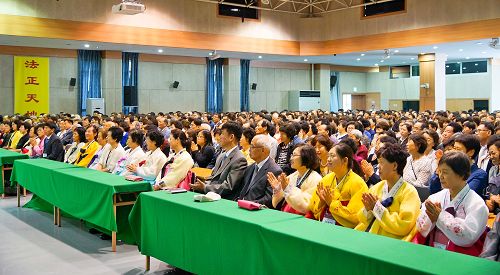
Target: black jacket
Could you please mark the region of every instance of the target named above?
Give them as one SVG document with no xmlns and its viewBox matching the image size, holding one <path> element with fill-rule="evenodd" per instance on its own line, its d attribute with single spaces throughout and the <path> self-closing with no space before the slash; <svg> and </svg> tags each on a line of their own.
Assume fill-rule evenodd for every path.
<svg viewBox="0 0 500 275">
<path fill-rule="evenodd" d="M 270 158 L 269 158 L 258 171 L 253 181 L 251 181 L 255 168 L 258 165 L 255 163 L 246 168 L 245 172 L 243 177 L 242 188 L 239 195 L 236 199 L 240 199 L 252 201 L 262 204 L 266 205 L 267 207 L 272 208 L 272 188 L 268 182 L 267 177 L 267 172 L 272 172 L 276 177 L 282 173 L 282 169 Z"/>
<path fill-rule="evenodd" d="M 60 139 L 57 135 L 53 134 L 48 140 L 44 140 L 43 142 L 46 142 L 44 146 L 44 150 L 43 152 L 44 158 L 57 161 L 64 161 L 64 153 L 65 155 L 64 149 L 62 143 Z"/>
</svg>

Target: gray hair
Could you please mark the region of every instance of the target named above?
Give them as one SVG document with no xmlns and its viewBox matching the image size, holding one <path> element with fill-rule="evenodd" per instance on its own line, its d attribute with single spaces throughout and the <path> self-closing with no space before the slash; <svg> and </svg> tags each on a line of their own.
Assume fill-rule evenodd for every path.
<svg viewBox="0 0 500 275">
<path fill-rule="evenodd" d="M 362 132 L 356 129 L 353 129 L 351 132 L 351 134 L 355 136 L 358 140 L 361 140 L 363 136 L 363 134 L 361 133 Z"/>
<path fill-rule="evenodd" d="M 254 139 L 257 146 L 261 146 L 267 148 L 270 152 L 271 150 L 271 137 L 267 135 L 256 135 L 255 137 L 254 135 L 253 141 Z"/>
</svg>

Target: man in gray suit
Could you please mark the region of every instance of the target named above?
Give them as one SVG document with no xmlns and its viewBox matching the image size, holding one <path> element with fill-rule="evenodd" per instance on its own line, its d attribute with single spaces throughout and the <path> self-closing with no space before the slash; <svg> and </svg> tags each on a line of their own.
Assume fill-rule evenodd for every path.
<svg viewBox="0 0 500 275">
<path fill-rule="evenodd" d="M 242 134 L 242 130 L 240 126 L 233 122 L 228 122 L 223 125 L 219 143 L 223 150 L 218 157 L 210 175 L 205 182 L 199 179 L 197 179 L 196 183 L 191 185 L 192 189 L 197 192 L 203 193 L 207 193 L 211 191 L 221 195 L 222 198 L 232 200 L 238 195 L 241 188 L 241 184 L 247 163 L 246 159 L 239 149 L 238 144 Z"/>
<path fill-rule="evenodd" d="M 265 205 L 272 209 L 272 188 L 268 182 L 267 173 L 272 173 L 277 177 L 282 173 L 282 169 L 277 165 L 273 159 L 269 157 L 271 148 L 271 142 L 269 141 L 270 137 L 266 135 L 257 135 L 252 139 L 250 147 L 250 157 L 256 162 L 245 170 L 241 191 L 237 199 L 252 201 Z"/>
</svg>

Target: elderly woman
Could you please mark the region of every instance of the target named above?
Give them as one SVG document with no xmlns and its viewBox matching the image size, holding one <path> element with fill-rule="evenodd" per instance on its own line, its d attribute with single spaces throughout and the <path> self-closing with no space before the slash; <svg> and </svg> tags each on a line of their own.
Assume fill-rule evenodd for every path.
<svg viewBox="0 0 500 275">
<path fill-rule="evenodd" d="M 142 160 L 137 164 L 133 163 L 126 166 L 127 170 L 132 173 L 136 176 L 140 177 L 147 181 L 154 182 L 157 176 L 160 172 L 165 164 L 167 160 L 167 158 L 160 148 L 164 141 L 164 136 L 158 131 L 149 131 L 146 136 L 146 144 L 148 151 Z"/>
<path fill-rule="evenodd" d="M 321 174 L 322 176 L 326 176 L 330 172 L 328 164 L 329 152 L 333 146 L 334 145 L 330 138 L 328 136 L 324 135 L 317 135 L 312 139 L 311 143 L 315 148 L 316 149 L 316 153 L 320 161 L 320 168 Z"/>
<path fill-rule="evenodd" d="M 433 130 L 429 129 L 425 129 L 423 132 L 423 137 L 426 139 L 427 143 L 427 147 L 423 155 L 431 159 L 432 163 L 432 170 L 433 174 L 436 171 L 437 167 L 437 158 L 436 153 L 437 147 L 439 144 L 439 135 Z"/>
<path fill-rule="evenodd" d="M 425 156 L 424 154 L 427 147 L 427 142 L 425 138 L 420 134 L 413 134 L 408 137 L 409 139 L 407 146 L 407 151 L 410 155 L 407 160 L 403 172 L 403 179 L 407 182 L 417 187 L 427 187 L 430 179 L 433 173 L 432 168 L 432 160 Z"/>
<path fill-rule="evenodd" d="M 357 214 L 363 207 L 361 200 L 361 196 L 368 188 L 363 179 L 351 170 L 354 164 L 352 148 L 344 143 L 339 143 L 329 150 L 328 166 L 331 173 L 325 176 L 320 182 L 317 187 L 316 192 L 314 192 L 309 205 L 309 209 L 312 213 L 315 219 L 326 223 L 337 224 L 345 227 L 354 228 L 359 222 Z"/>
<path fill-rule="evenodd" d="M 359 164 L 362 160 L 366 160 L 368 156 L 368 151 L 367 147 L 360 141 L 363 139 L 363 135 L 360 130 L 354 129 L 347 135 L 354 141 L 357 146 L 357 150 L 355 153 L 354 157 L 358 162 Z"/>
<path fill-rule="evenodd" d="M 35 126 L 33 131 L 35 132 L 36 136 L 31 138 L 30 137 L 31 153 L 30 157 L 33 158 L 37 158 L 42 157 L 44 148 L 44 142 L 42 142 L 45 138 L 45 133 L 43 130 L 44 124 L 42 123 Z"/>
<path fill-rule="evenodd" d="M 98 132 L 96 137 L 95 140 L 96 140 L 98 145 L 98 149 L 92 158 L 90 162 L 87 167 L 95 170 L 102 154 L 105 148 L 109 147 L 110 146 L 107 142 L 107 130 L 103 128 L 101 128 Z"/>
<path fill-rule="evenodd" d="M 189 151 L 191 141 L 184 132 L 178 129 L 175 129 L 171 131 L 169 139 L 170 146 L 174 154 L 170 154 L 166 164 L 158 175 L 154 185 L 154 190 L 158 190 L 162 188 L 172 188 L 177 187 L 180 182 L 184 180 L 193 166 L 194 162 Z"/>
<path fill-rule="evenodd" d="M 402 174 L 407 160 L 407 155 L 400 145 L 392 144 L 386 144 L 379 154 L 379 173 L 382 181 L 370 188 L 369 191 L 362 195 L 362 201 L 364 208 L 358 212 L 358 217 L 360 222 L 354 229 L 367 232 L 407 241 L 413 240 L 413 231 L 419 213 L 420 205 L 420 200 L 417 191 L 414 186 L 403 180 Z"/>
<path fill-rule="evenodd" d="M 82 127 L 78 127 L 73 130 L 73 142 L 70 146 L 66 151 L 65 155 L 64 162 L 72 164 L 74 164 L 76 160 L 78 154 L 85 144 L 86 142 L 85 133 L 85 129 Z"/>
<path fill-rule="evenodd" d="M 481 253 L 483 245 L 486 226 L 488 218 L 488 210 L 481 197 L 477 193 L 472 192 L 466 181 L 470 173 L 470 159 L 465 153 L 458 151 L 447 152 L 440 160 L 438 168 L 441 183 L 444 188 L 443 190 L 430 196 L 422 206 L 420 214 L 417 221 L 417 229 L 418 233 L 415 238 L 415 241 L 422 244 L 426 243 L 430 246 L 442 249 L 453 251 L 470 255 L 477 256 Z"/>
<path fill-rule="evenodd" d="M 278 208 L 285 212 L 287 212 L 301 215 L 305 215 L 309 209 L 310 199 L 322 177 L 314 170 L 318 168 L 319 161 L 314 148 L 310 145 L 299 144 L 293 151 L 291 159 L 291 167 L 297 171 L 288 176 L 283 173 L 277 178 L 272 173 L 268 173 L 268 181 L 273 189 L 272 204 L 274 208 Z"/>
<path fill-rule="evenodd" d="M 129 148 L 125 152 L 125 156 L 120 159 L 114 169 L 113 174 L 117 174 L 122 176 L 126 176 L 131 173 L 127 171 L 126 166 L 133 163 L 138 163 L 144 158 L 145 154 L 141 147 L 144 141 L 144 134 L 139 130 L 133 130 L 129 133 L 126 145 Z"/>
</svg>

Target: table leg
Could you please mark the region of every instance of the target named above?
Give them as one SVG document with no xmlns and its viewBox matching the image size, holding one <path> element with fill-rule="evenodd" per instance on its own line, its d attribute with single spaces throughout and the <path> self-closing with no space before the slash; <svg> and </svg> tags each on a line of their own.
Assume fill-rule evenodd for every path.
<svg viewBox="0 0 500 275">
<path fill-rule="evenodd" d="M 146 256 L 146 271 L 149 271 L 150 269 L 150 256 Z"/>
<path fill-rule="evenodd" d="M 60 208 L 57 208 L 57 216 L 58 226 L 61 227 L 61 217 Z"/>
<path fill-rule="evenodd" d="M 17 203 L 17 207 L 20 207 L 20 187 L 19 183 L 16 183 L 16 187 Z"/>
<path fill-rule="evenodd" d="M 54 221 L 54 225 L 57 225 L 57 209 L 54 205 L 53 207 L 53 211 Z M 18 197 L 19 199 L 19 195 L 18 193 Z"/>
<path fill-rule="evenodd" d="M 26 197 L 27 196 L 27 192 L 26 188 L 23 187 L 23 196 Z"/>
<path fill-rule="evenodd" d="M 116 252 L 116 231 L 112 231 L 112 251 L 115 252 Z M 115 223 L 116 224 L 117 207 L 116 204 L 116 194 L 113 194 L 113 209 L 114 213 Z"/>
<path fill-rule="evenodd" d="M 0 181 L 3 186 L 3 188 L 5 188 L 4 183 L 4 168 L 2 165 L 1 172 L 1 181 Z M 2 200 L 3 199 L 5 198 L 5 193 L 3 193 L 1 195 Z M 3 191 L 5 192 L 5 190 Z"/>
</svg>

